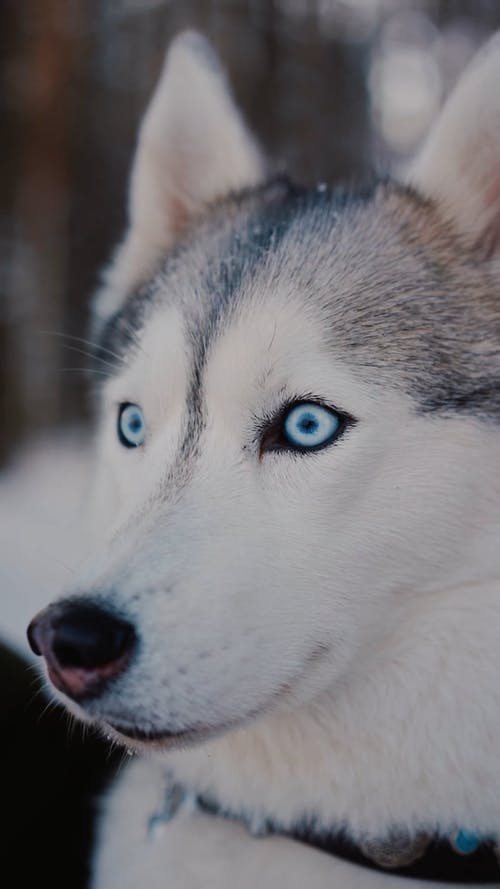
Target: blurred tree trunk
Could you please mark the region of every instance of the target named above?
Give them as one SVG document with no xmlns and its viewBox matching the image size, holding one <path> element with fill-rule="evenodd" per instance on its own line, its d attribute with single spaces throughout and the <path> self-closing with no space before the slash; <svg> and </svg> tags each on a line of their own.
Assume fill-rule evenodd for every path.
<svg viewBox="0 0 500 889">
<path fill-rule="evenodd" d="M 67 248 L 68 168 L 68 91 L 77 61 L 76 46 L 64 27 L 68 6 L 64 0 L 31 0 L 23 5 L 23 17 L 19 25 L 22 37 L 22 48 L 18 63 L 21 69 L 17 139 L 17 170 L 13 212 L 15 226 L 10 242 L 8 324 L 13 345 L 5 352 L 9 414 L 21 434 L 32 428 L 47 429 L 60 417 L 62 383 L 58 365 L 59 351 L 47 331 L 60 331 L 64 329 Z M 71 13 L 73 20 L 79 10 L 76 2 L 71 3 Z"/>
</svg>

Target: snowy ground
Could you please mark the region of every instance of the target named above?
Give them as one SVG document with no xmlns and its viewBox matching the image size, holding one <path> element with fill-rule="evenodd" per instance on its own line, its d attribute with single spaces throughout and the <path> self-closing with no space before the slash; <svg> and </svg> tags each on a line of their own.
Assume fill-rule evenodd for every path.
<svg viewBox="0 0 500 889">
<path fill-rule="evenodd" d="M 0 476 L 0 639 L 14 646 L 19 653 L 27 657 L 31 656 L 26 640 L 26 628 L 33 615 L 52 600 L 64 587 L 82 555 L 82 512 L 90 475 L 88 442 L 86 435 L 73 430 L 62 432 L 51 440 L 46 440 L 24 452 L 13 465 Z"/>
</svg>

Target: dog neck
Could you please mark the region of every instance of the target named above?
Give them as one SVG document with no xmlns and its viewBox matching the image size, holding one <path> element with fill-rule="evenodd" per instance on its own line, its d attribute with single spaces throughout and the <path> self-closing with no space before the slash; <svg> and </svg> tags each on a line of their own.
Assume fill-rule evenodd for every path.
<svg viewBox="0 0 500 889">
<path fill-rule="evenodd" d="M 270 821 L 279 831 L 295 835 L 302 825 L 314 823 L 315 835 L 333 835 L 344 829 L 356 845 L 394 835 L 423 835 L 447 841 L 460 830 L 494 843 L 499 839 L 498 801 L 500 794 L 497 741 L 500 728 L 500 704 L 498 639 L 499 607 L 498 584 L 484 582 L 473 587 L 469 583 L 415 596 L 404 621 L 388 641 L 340 683 L 305 706 L 292 711 L 281 710 L 190 751 L 168 754 L 168 766 L 177 780 L 217 808 L 256 823 Z"/>
</svg>

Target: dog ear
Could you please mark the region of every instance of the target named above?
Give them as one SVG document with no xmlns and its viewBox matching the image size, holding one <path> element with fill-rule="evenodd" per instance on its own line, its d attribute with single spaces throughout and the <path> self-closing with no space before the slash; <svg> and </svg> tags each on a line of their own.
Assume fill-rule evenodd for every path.
<svg viewBox="0 0 500 889">
<path fill-rule="evenodd" d="M 212 47 L 199 33 L 188 31 L 177 37 L 170 46 L 158 84 L 140 126 L 129 191 L 129 230 L 105 276 L 105 285 L 97 295 L 94 308 L 99 320 L 103 321 L 118 310 L 128 293 L 147 277 L 167 250 L 211 202 L 233 191 L 259 184 L 265 177 L 265 161 L 234 102 L 226 76 Z"/>
<path fill-rule="evenodd" d="M 481 248 L 487 256 L 500 248 L 500 33 L 493 37 L 471 62 L 453 90 L 421 150 L 407 172 L 406 180 L 424 194 L 435 200 L 469 244 Z"/>
</svg>

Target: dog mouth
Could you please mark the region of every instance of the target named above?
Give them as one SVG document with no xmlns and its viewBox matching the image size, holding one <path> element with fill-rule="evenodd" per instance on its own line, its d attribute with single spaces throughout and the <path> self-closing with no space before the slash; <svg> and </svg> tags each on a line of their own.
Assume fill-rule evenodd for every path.
<svg viewBox="0 0 500 889">
<path fill-rule="evenodd" d="M 108 725 L 114 732 L 128 740 L 137 741 L 145 743 L 152 742 L 157 742 L 173 740 L 181 740 L 199 732 L 195 729 L 188 729 L 176 731 L 168 730 L 152 730 L 135 727 L 124 726 L 116 723 L 109 723 Z"/>
<path fill-rule="evenodd" d="M 178 730 L 158 729 L 145 729 L 138 726 L 129 726 L 114 722 L 102 722 L 101 727 L 109 740 L 114 740 L 129 747 L 133 746 L 140 750 L 145 748 L 158 747 L 162 749 L 175 749 L 179 747 L 189 747 L 203 742 L 228 730 L 232 725 L 214 726 L 196 726 Z"/>
<path fill-rule="evenodd" d="M 180 730 L 162 729 L 146 729 L 136 724 L 127 725 L 114 720 L 99 720 L 100 727 L 107 737 L 127 746 L 134 747 L 138 750 L 156 747 L 163 750 L 170 750 L 191 747 L 220 736 L 234 730 L 243 728 L 270 710 L 269 706 L 265 706 L 235 718 L 216 724 L 201 724 L 189 726 Z"/>
<path fill-rule="evenodd" d="M 194 746 L 231 731 L 244 728 L 256 719 L 272 711 L 278 700 L 288 697 L 293 690 L 296 679 L 301 677 L 303 670 L 292 680 L 282 684 L 263 704 L 241 715 L 218 724 L 197 724 L 175 730 L 164 728 L 145 728 L 135 723 L 127 724 L 104 716 L 98 719 L 101 729 L 109 738 L 129 747 L 134 747 L 140 750 L 155 747 L 169 750 Z M 322 659 L 330 651 L 325 645 L 318 645 L 305 663 L 308 664 Z"/>
</svg>

